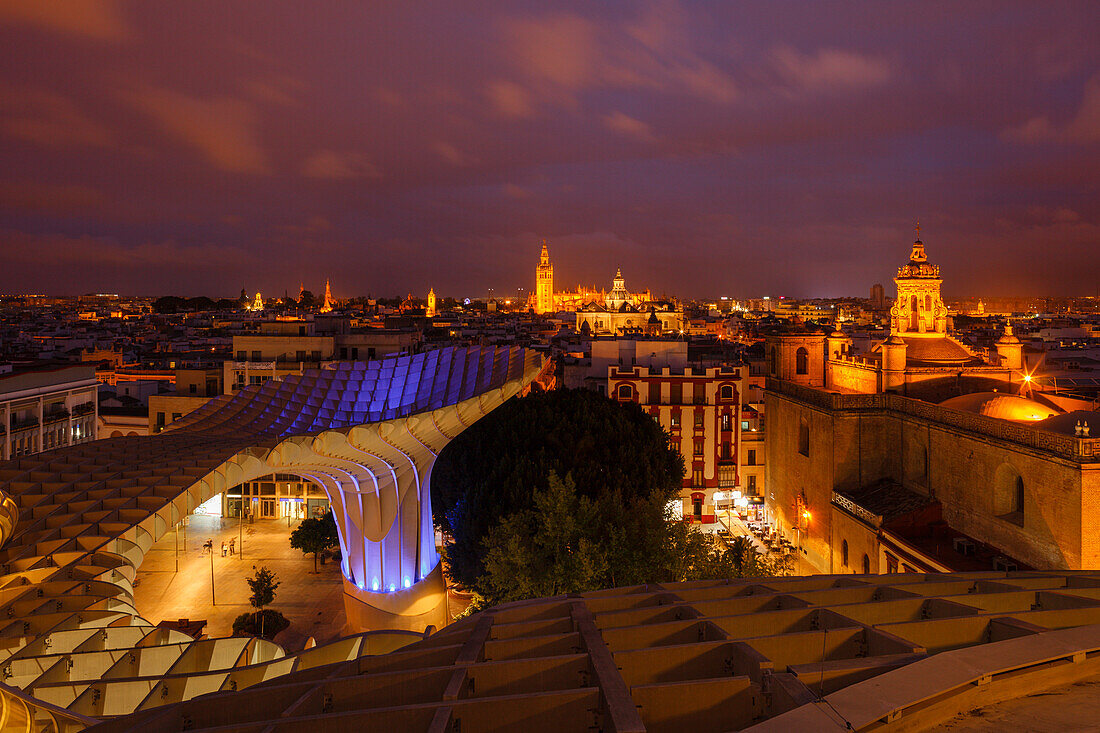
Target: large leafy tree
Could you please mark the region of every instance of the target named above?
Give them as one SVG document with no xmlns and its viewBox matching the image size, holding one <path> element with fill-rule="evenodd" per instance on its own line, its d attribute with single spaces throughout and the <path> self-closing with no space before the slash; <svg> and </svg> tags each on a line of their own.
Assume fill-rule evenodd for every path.
<svg viewBox="0 0 1100 733">
<path fill-rule="evenodd" d="M 318 554 L 323 551 L 338 544 L 338 533 L 334 517 L 331 511 L 325 514 L 323 518 L 305 518 L 292 532 L 290 536 L 290 546 L 303 552 L 313 554 L 316 573 Z"/>
<path fill-rule="evenodd" d="M 599 523 L 596 505 L 585 497 L 577 495 L 572 479 L 567 476 L 564 481 L 551 473 L 546 490 L 537 490 L 533 497 L 533 506 L 509 516 L 491 531 L 486 541 L 485 573 L 478 583 L 480 594 L 500 602 L 589 590 L 599 586 L 606 575 L 607 558 L 595 537 Z"/>
<path fill-rule="evenodd" d="M 604 531 L 614 531 L 618 541 L 607 548 L 614 568 L 610 573 L 616 585 L 640 582 L 651 546 L 660 539 L 646 535 L 664 523 L 664 507 L 678 493 L 684 469 L 681 456 L 669 447 L 667 433 L 635 403 L 621 404 L 588 390 L 557 390 L 510 400 L 462 433 L 441 452 L 432 474 L 432 499 L 435 522 L 454 539 L 446 551 L 450 576 L 463 586 L 474 588 L 485 571 L 485 539 L 501 520 L 534 507 L 536 494 L 550 490 L 550 474 L 570 477 L 577 495 L 591 502 Z"/>
<path fill-rule="evenodd" d="M 484 541 L 485 570 L 474 586 L 478 596 L 473 610 L 497 603 L 643 583 L 781 575 L 790 572 L 789 559 L 760 555 L 747 537 L 737 538 L 727 546 L 710 535 L 706 535 L 679 522 L 669 522 L 662 508 L 639 506 L 630 514 L 646 516 L 645 526 L 627 521 L 630 517 L 606 512 L 611 508 L 578 495 L 569 476 L 563 481 L 551 472 L 546 490 L 536 490 L 531 507 L 514 513 L 495 526 Z M 636 534 L 637 529 L 644 529 L 646 534 Z"/>
</svg>

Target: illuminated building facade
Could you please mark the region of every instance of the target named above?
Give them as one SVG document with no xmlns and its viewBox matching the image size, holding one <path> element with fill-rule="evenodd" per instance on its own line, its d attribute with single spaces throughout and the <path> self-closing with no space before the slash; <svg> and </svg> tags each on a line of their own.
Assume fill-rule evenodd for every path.
<svg viewBox="0 0 1100 733">
<path fill-rule="evenodd" d="M 436 295 L 434 292 L 434 288 L 430 288 L 427 298 L 426 305 L 426 315 L 428 318 L 432 318 L 438 315 L 437 306 Z"/>
<path fill-rule="evenodd" d="M 97 438 L 98 421 L 98 382 L 92 364 L 22 369 L 0 375 L 0 457 L 5 460 L 26 456 L 61 447 L 93 441 Z"/>
<path fill-rule="evenodd" d="M 319 311 L 321 313 L 329 313 L 333 311 L 334 307 L 334 303 L 331 292 L 329 280 L 326 279 L 324 298 L 323 304 Z"/>
<path fill-rule="evenodd" d="M 535 308 L 536 313 L 543 314 L 555 312 L 553 266 L 549 257 L 547 243 L 543 240 L 539 263 L 536 269 Z"/>
<path fill-rule="evenodd" d="M 742 412 L 742 403 L 748 400 L 748 367 L 636 366 L 609 366 L 607 375 L 608 395 L 621 402 L 636 402 L 670 434 L 670 444 L 684 458 L 685 474 L 682 485 L 680 514 L 685 521 L 700 523 L 715 523 L 718 503 L 715 497 L 738 489 L 755 506 L 763 503 L 762 467 L 764 446 L 762 425 L 754 411 L 751 421 Z"/>
<path fill-rule="evenodd" d="M 1072 416 L 1054 404 L 1017 394 L 1023 382 L 1022 346 L 1010 327 L 989 351 L 974 351 L 949 335 L 938 267 L 928 264 L 922 241 L 916 240 L 908 263 L 899 269 L 889 336 L 864 356 L 850 353 L 851 342 L 840 330 L 827 333 L 800 324 L 767 337 L 765 347 L 769 378 L 765 398 L 767 419 L 766 512 L 781 533 L 799 546 L 803 562 L 817 571 L 847 573 L 1032 567 L 1042 569 L 1087 568 L 1100 565 L 1100 545 L 1091 529 L 1100 513 L 1100 440 L 1072 433 Z"/>
</svg>

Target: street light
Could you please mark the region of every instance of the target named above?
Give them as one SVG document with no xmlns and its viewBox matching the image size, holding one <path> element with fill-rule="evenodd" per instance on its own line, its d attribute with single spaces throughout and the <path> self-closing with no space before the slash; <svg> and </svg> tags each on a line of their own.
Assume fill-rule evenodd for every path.
<svg viewBox="0 0 1100 733">
<path fill-rule="evenodd" d="M 216 606 L 214 579 L 214 554 L 212 542 L 209 548 L 208 547 L 210 558 L 211 586 L 212 602 L 212 606 Z"/>
</svg>

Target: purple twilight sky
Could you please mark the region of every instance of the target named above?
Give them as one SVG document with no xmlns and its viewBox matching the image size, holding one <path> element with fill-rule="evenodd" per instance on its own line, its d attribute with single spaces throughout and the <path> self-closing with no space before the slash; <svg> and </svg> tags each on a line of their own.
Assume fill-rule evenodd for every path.
<svg viewBox="0 0 1100 733">
<path fill-rule="evenodd" d="M 0 0 L 0 293 L 116 291 L 135 294 L 228 295 L 322 289 L 327 275 L 337 297 L 427 292 L 474 296 L 532 286 L 540 237 L 549 239 L 559 289 L 585 283 L 607 287 L 617 265 L 631 287 L 684 296 L 864 295 L 906 259 L 917 217 L 932 261 L 943 266 L 946 294 L 1096 294 L 1100 272 L 1100 3 L 1096 2 L 531 2 L 433 2 Z"/>
</svg>

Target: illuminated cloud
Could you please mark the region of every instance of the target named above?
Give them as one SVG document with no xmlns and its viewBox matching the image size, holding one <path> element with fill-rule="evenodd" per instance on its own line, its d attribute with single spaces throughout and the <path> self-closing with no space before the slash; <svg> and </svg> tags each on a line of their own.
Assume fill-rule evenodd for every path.
<svg viewBox="0 0 1100 733">
<path fill-rule="evenodd" d="M 22 88 L 0 82 L 0 129 L 9 136 L 38 145 L 49 147 L 78 147 L 82 146 L 103 147 L 112 144 L 112 135 L 106 127 L 85 114 L 74 101 L 63 95 L 50 91 Z"/>
<path fill-rule="evenodd" d="M 204 262 L 216 261 L 232 268 L 246 267 L 255 262 L 256 256 L 239 248 L 208 243 L 202 244 L 184 244 L 169 240 L 157 242 L 145 242 L 132 246 L 125 246 L 113 238 L 54 234 L 40 235 L 8 230 L 0 232 L 0 246 L 4 247 L 9 261 L 22 264 L 42 264 L 42 252 L 49 252 L 49 262 L 59 267 L 73 266 L 109 266 L 137 272 L 158 268 L 202 269 Z"/>
<path fill-rule="evenodd" d="M 336 180 L 359 178 L 379 178 L 383 175 L 380 170 L 368 161 L 360 154 L 348 152 L 338 152 L 330 150 L 320 150 L 309 156 L 303 163 L 303 175 L 310 178 Z"/>
<path fill-rule="evenodd" d="M 22 23 L 61 33 L 108 41 L 118 41 L 129 37 L 132 31 L 125 20 L 119 3 L 115 0 L 65 0 L 58 2 L 47 0 L 0 0 L 0 22 Z"/>
<path fill-rule="evenodd" d="M 841 49 L 821 49 L 815 54 L 802 54 L 787 45 L 774 50 L 772 56 L 780 76 L 797 87 L 810 90 L 825 90 L 881 86 L 891 79 L 891 67 L 884 59 Z"/>
<path fill-rule="evenodd" d="M 604 123 L 607 128 L 619 133 L 643 142 L 653 142 L 654 136 L 649 125 L 642 121 L 629 116 L 619 111 L 602 117 Z"/>
<path fill-rule="evenodd" d="M 534 104 L 530 95 L 525 88 L 516 83 L 502 80 L 498 80 L 489 84 L 486 91 L 487 96 L 495 109 L 505 116 L 515 118 L 528 118 L 534 113 Z"/>
<path fill-rule="evenodd" d="M 1085 86 L 1080 107 L 1072 117 L 1061 124 L 1052 121 L 1049 115 L 1033 117 L 1021 125 L 1007 130 L 1004 135 L 1007 140 L 1030 143 L 1049 142 L 1082 144 L 1100 142 L 1100 73 L 1091 78 Z"/>
<path fill-rule="evenodd" d="M 458 167 L 463 167 L 473 165 L 477 162 L 477 160 L 463 152 L 453 145 L 447 142 L 440 141 L 433 144 L 433 150 L 438 156 L 451 165 Z"/>
<path fill-rule="evenodd" d="M 249 103 L 228 97 L 198 98 L 165 89 L 149 88 L 131 97 L 132 104 L 155 121 L 166 135 L 195 149 L 214 167 L 225 172 L 255 174 L 268 173 L 267 157 L 260 145 L 256 128 L 257 121 L 255 111 Z"/>
</svg>

